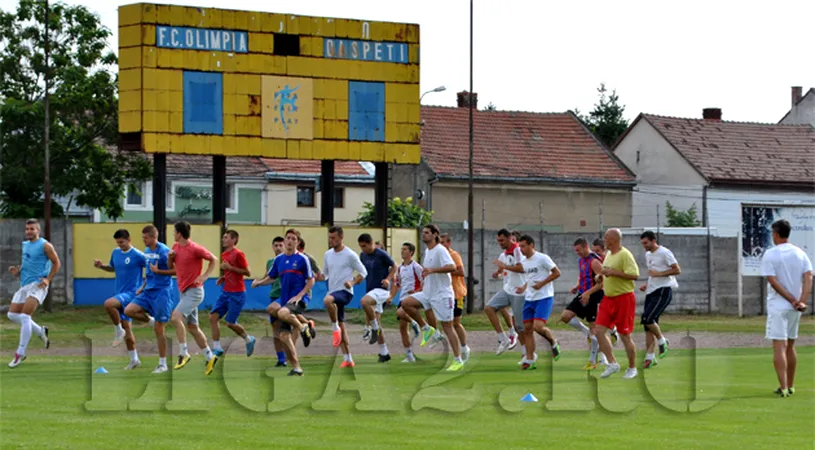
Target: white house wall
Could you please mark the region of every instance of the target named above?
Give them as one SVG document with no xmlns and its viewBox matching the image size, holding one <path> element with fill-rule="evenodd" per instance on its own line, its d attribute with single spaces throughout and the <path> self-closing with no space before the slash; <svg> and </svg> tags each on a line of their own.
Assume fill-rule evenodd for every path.
<svg viewBox="0 0 815 450">
<path fill-rule="evenodd" d="M 270 183 L 267 187 L 266 218 L 269 225 L 304 224 L 319 224 L 320 217 L 321 192 L 316 192 L 314 198 L 314 207 L 297 207 L 297 185 L 293 184 Z M 334 221 L 340 223 L 350 223 L 355 221 L 362 209 L 365 202 L 374 203 L 374 185 L 364 186 L 336 186 L 344 189 L 344 208 L 334 208 Z M 309 186 L 309 182 L 302 185 Z"/>
<path fill-rule="evenodd" d="M 815 127 L 815 94 L 810 93 L 796 105 L 792 107 L 789 113 L 781 122 L 783 124 L 809 124 Z"/>
<path fill-rule="evenodd" d="M 634 128 L 629 131 L 625 138 L 615 149 L 614 153 L 619 158 L 635 173 L 639 184 L 674 186 L 700 186 L 706 184 L 704 179 L 662 136 L 647 120 L 641 119 Z"/>
</svg>

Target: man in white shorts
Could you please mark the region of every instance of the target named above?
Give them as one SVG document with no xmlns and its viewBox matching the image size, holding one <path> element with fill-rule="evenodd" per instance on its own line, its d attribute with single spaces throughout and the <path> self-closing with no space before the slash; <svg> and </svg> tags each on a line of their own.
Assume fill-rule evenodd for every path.
<svg viewBox="0 0 815 450">
<path fill-rule="evenodd" d="M 517 265 L 525 259 L 519 248 L 519 244 L 513 241 L 511 233 L 506 229 L 500 229 L 498 233 L 497 240 L 500 247 L 504 250 L 494 262 L 499 272 L 503 272 L 503 289 L 496 293 L 488 302 L 485 311 L 498 336 L 499 343 L 495 355 L 500 355 L 508 349 L 514 348 L 518 343 L 517 334 L 523 332 L 523 325 L 520 319 L 523 315 L 523 310 L 525 299 L 524 295 L 517 295 L 515 290 L 524 285 L 524 274 L 517 269 Z M 515 328 L 510 330 L 509 336 L 503 331 L 497 312 L 511 307 L 515 320 Z"/>
<path fill-rule="evenodd" d="M 787 220 L 779 220 L 772 224 L 772 236 L 775 246 L 765 252 L 762 259 L 762 275 L 768 279 L 766 339 L 773 341 L 774 364 L 780 386 L 775 392 L 782 397 L 788 397 L 794 393 L 794 381 L 797 364 L 797 356 L 794 345 L 798 335 L 798 329 L 802 312 L 806 310 L 806 301 L 811 294 L 813 281 L 813 268 L 810 260 L 804 251 L 788 242 L 792 227 Z"/>
<path fill-rule="evenodd" d="M 440 230 L 436 225 L 430 224 L 423 227 L 422 238 L 427 247 L 422 265 L 423 269 L 424 284 L 422 292 L 414 293 L 403 302 L 403 308 L 408 315 L 418 322 L 422 321 L 418 309 L 429 303 L 436 317 L 440 321 L 454 355 L 454 360 L 446 371 L 458 371 L 462 369 L 464 364 L 461 355 L 460 343 L 453 327 L 454 311 L 454 292 L 452 286 L 452 279 L 450 274 L 456 271 L 455 263 L 446 248 L 440 244 Z M 423 329 L 426 341 L 435 331 L 426 324 Z"/>
<path fill-rule="evenodd" d="M 19 345 L 13 359 L 8 366 L 12 368 L 17 367 L 26 357 L 25 353 L 32 333 L 40 337 L 43 341 L 46 349 L 50 346 L 47 327 L 41 327 L 33 321 L 32 317 L 37 308 L 45 299 L 51 282 L 60 269 L 61 265 L 59 258 L 52 244 L 46 240 L 40 237 L 40 225 L 38 219 L 27 219 L 25 227 L 26 240 L 22 244 L 22 261 L 20 265 L 8 267 L 9 272 L 20 279 L 21 288 L 14 294 L 7 317 L 13 322 L 19 324 L 21 328 Z"/>
<path fill-rule="evenodd" d="M 366 315 L 366 321 L 372 326 L 368 343 L 372 345 L 378 342 L 380 347 L 378 362 L 383 363 L 387 362 L 391 359 L 380 324 L 383 307 L 389 297 L 390 284 L 395 274 L 397 267 L 390 255 L 382 249 L 376 247 L 370 234 L 364 233 L 359 236 L 358 241 L 361 251 L 359 258 L 367 270 L 366 283 L 366 294 L 360 301 Z"/>
<path fill-rule="evenodd" d="M 422 290 L 422 276 L 423 268 L 412 259 L 415 253 L 415 246 L 409 242 L 404 242 L 401 249 L 402 264 L 398 267 L 387 304 L 391 304 L 392 298 L 399 294 L 400 305 L 397 309 L 396 313 L 399 320 L 400 334 L 406 356 L 402 363 L 413 363 L 417 360 L 412 349 L 412 341 L 420 335 L 420 325 L 405 313 L 400 304 L 410 295 Z M 432 317 L 432 325 L 437 325 L 431 309 L 426 309 L 425 313 L 429 323 Z M 413 330 L 413 340 L 409 335 L 409 327 Z"/>
</svg>

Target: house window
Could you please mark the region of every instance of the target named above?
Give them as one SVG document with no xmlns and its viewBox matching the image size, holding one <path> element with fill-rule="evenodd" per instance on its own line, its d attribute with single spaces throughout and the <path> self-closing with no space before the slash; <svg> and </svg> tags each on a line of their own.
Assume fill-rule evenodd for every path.
<svg viewBox="0 0 815 450">
<path fill-rule="evenodd" d="M 344 208 L 344 188 L 335 188 L 334 193 L 334 207 L 337 208 Z"/>
<path fill-rule="evenodd" d="M 146 183 L 137 183 L 132 186 L 128 185 L 126 189 L 127 190 L 126 203 L 129 206 L 144 206 L 144 196 L 146 193 Z"/>
<path fill-rule="evenodd" d="M 315 187 L 297 187 L 297 207 L 315 207 Z"/>
<path fill-rule="evenodd" d="M 236 192 L 235 185 L 233 184 L 226 184 L 226 198 L 225 205 L 226 209 L 234 209 L 235 205 L 235 201 L 234 196 Z"/>
</svg>

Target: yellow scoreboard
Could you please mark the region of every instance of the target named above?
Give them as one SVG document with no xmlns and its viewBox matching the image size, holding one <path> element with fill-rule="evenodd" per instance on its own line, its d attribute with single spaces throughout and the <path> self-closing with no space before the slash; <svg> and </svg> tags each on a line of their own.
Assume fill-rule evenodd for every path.
<svg viewBox="0 0 815 450">
<path fill-rule="evenodd" d="M 152 4 L 134 4 L 119 7 L 119 131 L 124 141 L 135 142 L 146 152 L 251 156 L 292 159 L 353 160 L 418 164 L 420 158 L 419 25 Z"/>
</svg>

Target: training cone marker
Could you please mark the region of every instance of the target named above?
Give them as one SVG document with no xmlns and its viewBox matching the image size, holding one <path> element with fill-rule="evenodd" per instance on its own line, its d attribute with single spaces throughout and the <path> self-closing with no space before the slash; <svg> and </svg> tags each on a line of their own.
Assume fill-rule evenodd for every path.
<svg viewBox="0 0 815 450">
<path fill-rule="evenodd" d="M 106 374 L 109 372 L 103 367 L 98 367 L 100 368 L 96 369 L 95 373 L 100 374 Z"/>
<path fill-rule="evenodd" d="M 538 402 L 538 399 L 532 394 L 530 393 L 521 398 L 521 402 Z"/>
</svg>

